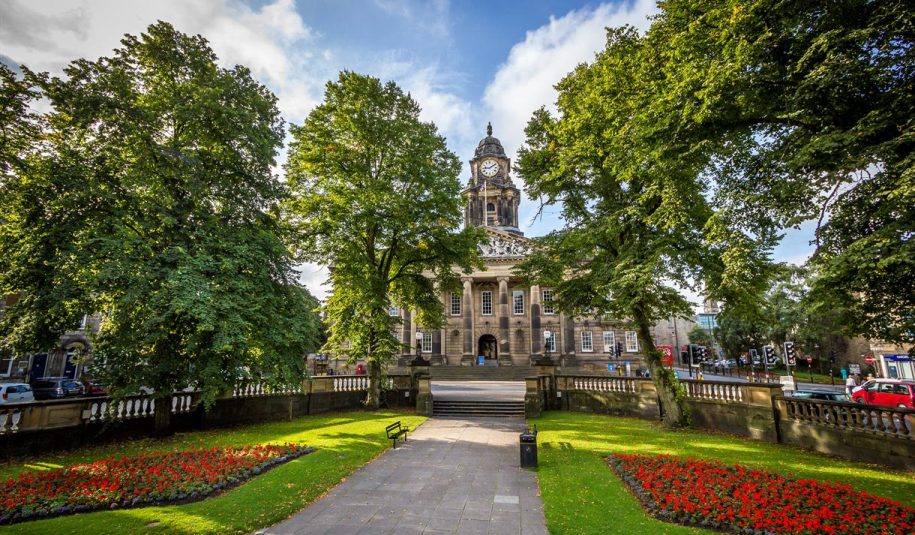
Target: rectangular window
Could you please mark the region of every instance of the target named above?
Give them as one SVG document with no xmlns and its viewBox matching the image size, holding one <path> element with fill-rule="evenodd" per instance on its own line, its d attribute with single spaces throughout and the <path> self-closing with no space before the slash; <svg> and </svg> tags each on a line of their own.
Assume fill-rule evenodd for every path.
<svg viewBox="0 0 915 535">
<path fill-rule="evenodd" d="M 389 316 L 398 316 L 400 315 L 399 308 L 394 306 L 389 306 L 388 308 L 388 312 Z"/>
<path fill-rule="evenodd" d="M 12 366 L 15 359 L 12 354 L 4 354 L 0 356 L 0 376 L 5 377 L 9 377 L 11 374 Z"/>
<path fill-rule="evenodd" d="M 513 291 L 513 314 L 520 315 L 524 314 L 524 292 L 521 290 Z"/>
<path fill-rule="evenodd" d="M 593 352 L 593 339 L 591 331 L 582 331 L 581 336 L 582 352 Z"/>
<path fill-rule="evenodd" d="M 461 316 L 461 303 L 462 295 L 457 293 L 451 293 L 451 303 L 450 314 L 453 316 Z"/>
<path fill-rule="evenodd" d="M 603 331 L 603 339 L 604 353 L 610 354 L 614 354 L 615 342 L 615 333 L 612 331 Z"/>
<path fill-rule="evenodd" d="M 493 315 L 492 304 L 492 291 L 483 291 L 481 295 L 482 295 L 482 315 L 489 316 Z"/>
<path fill-rule="evenodd" d="M 422 353 L 432 353 L 432 332 L 423 332 L 422 343 Z"/>
<path fill-rule="evenodd" d="M 553 333 L 551 337 L 547 339 L 546 346 L 547 350 L 551 352 L 556 352 L 557 342 L 556 343 L 556 338 L 557 338 L 555 333 Z"/>
<path fill-rule="evenodd" d="M 542 297 L 543 315 L 551 315 L 555 314 L 555 310 L 553 302 L 553 290 L 542 290 Z"/>
<path fill-rule="evenodd" d="M 625 334 L 626 347 L 626 351 L 633 353 L 638 352 L 638 341 L 636 332 L 632 331 L 627 331 Z"/>
</svg>

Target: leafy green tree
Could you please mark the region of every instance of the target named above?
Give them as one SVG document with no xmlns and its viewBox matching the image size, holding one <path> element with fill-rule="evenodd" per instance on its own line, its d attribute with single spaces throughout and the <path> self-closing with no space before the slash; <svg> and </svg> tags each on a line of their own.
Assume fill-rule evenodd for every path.
<svg viewBox="0 0 915 535">
<path fill-rule="evenodd" d="M 915 22 L 910 3 L 904 0 L 819 2 L 756 0 L 738 3 L 731 0 L 666 0 L 650 31 L 669 45 L 660 51 L 669 82 L 662 99 L 671 104 L 670 114 L 683 120 L 677 134 L 697 146 L 708 146 L 716 155 L 713 167 L 725 198 L 750 218 L 763 218 L 788 227 L 807 220 L 818 221 L 817 248 L 813 261 L 818 271 L 812 292 L 820 302 L 836 304 L 843 323 L 864 336 L 898 342 L 911 342 L 915 328 L 915 261 L 915 240 L 911 240 L 915 221 L 915 172 L 913 166 L 915 91 Z"/>
<path fill-rule="evenodd" d="M 274 96 L 243 68 L 221 69 L 203 37 L 183 35 L 161 21 L 138 37 L 127 35 L 111 57 L 73 62 L 65 70 L 65 77 L 42 84 L 53 106 L 47 136 L 51 149 L 36 170 L 16 176 L 7 191 L 18 212 L 4 227 L 0 249 L 3 254 L 3 287 L 27 297 L 14 307 L 12 318 L 40 317 L 48 303 L 75 318 L 88 311 L 101 311 L 103 320 L 95 339 L 95 361 L 117 395 L 146 387 L 155 390 L 157 431 L 170 429 L 171 393 L 180 388 L 197 387 L 205 404 L 250 375 L 272 384 L 297 384 L 305 376 L 304 354 L 318 343 L 313 300 L 295 281 L 291 255 L 284 243 L 286 232 L 279 219 L 279 204 L 288 192 L 270 171 L 284 132 Z M 46 340 L 68 326 L 62 313 L 45 322 L 19 321 L 32 335 L 21 340 Z"/>
<path fill-rule="evenodd" d="M 655 110 L 666 105 L 657 98 L 666 81 L 656 63 L 658 42 L 640 36 L 633 28 L 609 29 L 607 46 L 591 64 L 581 64 L 558 84 L 557 117 L 542 109 L 536 112 L 526 128 L 526 145 L 519 151 L 518 168 L 530 196 L 561 205 L 565 227 L 535 241 L 536 252 L 519 267 L 530 279 L 555 287 L 559 307 L 572 315 L 603 314 L 632 321 L 658 391 L 666 425 L 677 426 L 688 422 L 681 388 L 674 375 L 663 367 L 649 328 L 659 319 L 675 314 L 692 315 L 689 304 L 671 285 L 695 287 L 699 284 L 714 290 L 713 298 L 738 297 L 759 286 L 758 276 L 767 270 L 749 268 L 755 260 L 765 263 L 759 252 L 764 244 L 746 234 L 723 213 L 714 213 L 705 197 L 706 183 L 696 178 L 708 162 L 703 149 L 684 146 L 667 131 L 671 125 L 657 122 Z"/>
<path fill-rule="evenodd" d="M 713 344 L 713 338 L 712 333 L 710 333 L 698 325 L 696 325 L 689 331 L 687 335 L 690 342 L 692 344 L 702 345 L 711 348 Z"/>
<path fill-rule="evenodd" d="M 726 356 L 735 359 L 753 348 L 758 349 L 767 343 L 767 338 L 765 332 L 765 320 L 757 307 L 750 307 L 748 311 L 725 305 L 716 317 L 717 325 L 715 336 Z"/>
<path fill-rule="evenodd" d="M 367 361 L 370 381 L 366 404 L 376 409 L 380 403 L 380 382 L 385 367 L 403 348 L 393 332 L 401 320 L 388 314 L 390 305 L 414 310 L 416 324 L 428 328 L 439 328 L 445 320 L 439 292 L 456 284 L 455 268 L 468 272 L 480 263 L 477 247 L 483 233 L 473 227 L 458 231 L 462 218 L 458 160 L 433 125 L 419 120 L 419 105 L 392 82 L 382 84 L 378 79 L 344 71 L 335 82 L 327 83 L 324 101 L 311 112 L 302 126 L 293 126 L 286 175 L 294 195 L 287 207 L 291 219 L 298 227 L 298 249 L 303 259 L 331 266 L 331 291 L 324 308 L 330 331 L 325 350 L 355 360 Z"/>
</svg>

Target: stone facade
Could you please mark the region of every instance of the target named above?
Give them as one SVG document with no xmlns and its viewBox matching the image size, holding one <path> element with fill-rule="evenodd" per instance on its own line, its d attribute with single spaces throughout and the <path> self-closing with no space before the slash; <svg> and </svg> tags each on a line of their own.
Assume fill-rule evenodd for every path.
<svg viewBox="0 0 915 535">
<path fill-rule="evenodd" d="M 441 294 L 447 322 L 444 328 L 427 331 L 411 322 L 411 311 L 391 310 L 402 317 L 401 339 L 405 346 L 402 363 L 419 352 L 434 365 L 478 365 L 480 355 L 485 366 L 530 365 L 533 361 L 547 356 L 562 366 L 594 371 L 606 371 L 609 362 L 623 364 L 628 360 L 632 370 L 644 366 L 635 332 L 626 329 L 623 322 L 599 318 L 571 318 L 552 308 L 552 288 L 524 286 L 514 274 L 515 267 L 530 251 L 529 241 L 518 228 L 518 212 L 521 196 L 511 177 L 511 163 L 498 139 L 492 136 L 492 128 L 488 125 L 486 138 L 482 138 L 470 162 L 471 176 L 462 192 L 465 200 L 465 224 L 484 227 L 490 240 L 479 248 L 485 262 L 485 269 L 468 274 L 455 272 L 461 283 L 461 289 Z M 612 357 L 617 342 L 621 344 L 622 353 L 619 359 Z M 545 331 L 552 333 L 547 347 Z"/>
</svg>

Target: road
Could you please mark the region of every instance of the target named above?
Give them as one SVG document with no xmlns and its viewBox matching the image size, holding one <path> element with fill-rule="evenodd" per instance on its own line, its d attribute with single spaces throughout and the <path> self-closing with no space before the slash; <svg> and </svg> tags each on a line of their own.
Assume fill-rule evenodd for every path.
<svg viewBox="0 0 915 535">
<path fill-rule="evenodd" d="M 810 391 L 833 392 L 844 392 L 845 388 L 841 383 L 835 386 L 810 383 L 801 381 L 797 381 L 798 390 Z M 744 383 L 748 382 L 746 376 L 724 375 L 702 372 L 705 380 L 714 381 L 731 382 Z M 683 367 L 675 367 L 679 378 L 690 378 L 687 368 Z M 694 368 L 692 378 L 696 378 L 696 369 Z"/>
</svg>

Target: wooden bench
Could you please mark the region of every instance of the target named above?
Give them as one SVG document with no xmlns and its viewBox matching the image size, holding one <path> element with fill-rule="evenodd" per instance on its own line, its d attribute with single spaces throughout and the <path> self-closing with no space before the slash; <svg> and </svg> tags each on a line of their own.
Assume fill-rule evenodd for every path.
<svg viewBox="0 0 915 535">
<path fill-rule="evenodd" d="M 404 441 L 406 441 L 406 438 L 409 428 L 400 426 L 402 422 L 398 421 L 386 427 L 386 432 L 387 438 L 393 440 L 393 448 L 397 449 L 396 448 L 396 440 L 402 436 Z"/>
</svg>

